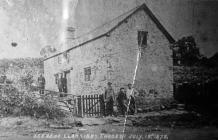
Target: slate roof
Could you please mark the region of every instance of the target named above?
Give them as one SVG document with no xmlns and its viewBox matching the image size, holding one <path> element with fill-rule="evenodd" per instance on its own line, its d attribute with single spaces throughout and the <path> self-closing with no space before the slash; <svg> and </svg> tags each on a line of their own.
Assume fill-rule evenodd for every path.
<svg viewBox="0 0 218 140">
<path fill-rule="evenodd" d="M 71 50 L 78 47 L 83 46 L 83 45 L 98 39 L 102 37 L 106 36 L 116 29 L 118 27 L 134 14 L 138 11 L 143 9 L 154 22 L 162 33 L 164 34 L 171 44 L 172 43 L 176 41 L 174 39 L 170 34 L 165 28 L 159 21 L 152 12 L 147 6 L 146 4 L 142 4 L 141 6 L 136 7 L 125 13 L 98 27 L 93 30 L 92 30 L 84 35 L 82 35 L 72 40 L 73 47 L 70 48 L 62 52 L 60 52 L 56 54 L 44 59 L 44 61 L 56 56 L 57 56 L 63 53 Z"/>
</svg>

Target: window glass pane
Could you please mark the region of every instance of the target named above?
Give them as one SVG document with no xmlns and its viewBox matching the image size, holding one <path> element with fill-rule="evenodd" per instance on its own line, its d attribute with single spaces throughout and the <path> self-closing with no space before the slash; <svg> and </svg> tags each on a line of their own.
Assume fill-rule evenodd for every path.
<svg viewBox="0 0 218 140">
<path fill-rule="evenodd" d="M 85 81 L 90 81 L 91 73 L 91 67 L 86 67 L 88 68 L 84 68 L 84 75 Z"/>
<path fill-rule="evenodd" d="M 145 31 L 138 31 L 138 45 L 141 46 L 147 45 L 147 34 L 149 34 Z"/>
</svg>

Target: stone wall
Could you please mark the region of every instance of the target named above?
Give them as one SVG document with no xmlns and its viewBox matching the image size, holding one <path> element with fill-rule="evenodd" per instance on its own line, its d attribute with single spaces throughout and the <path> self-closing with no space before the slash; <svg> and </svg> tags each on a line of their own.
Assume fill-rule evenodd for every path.
<svg viewBox="0 0 218 140">
<path fill-rule="evenodd" d="M 54 73 L 55 75 L 58 71 L 58 67 L 57 67 L 54 65 L 56 58 L 51 58 L 53 59 L 49 59 L 45 61 L 44 62 L 44 75 L 46 82 L 45 89 L 56 91 L 58 91 L 57 85 L 55 84 L 55 80 Z"/>
<path fill-rule="evenodd" d="M 106 37 L 106 36 L 74 49 L 70 50 L 70 64 L 63 63 L 62 65 L 56 63 L 57 57 L 50 59 L 45 62 L 45 68 L 46 78 L 50 78 L 47 87 L 53 89 L 54 73 L 58 71 L 61 71 L 72 68 L 71 73 L 71 94 L 97 94 L 103 93 L 104 89 L 108 81 L 112 82 L 116 92 L 118 92 L 120 87 L 126 87 L 127 83 L 132 83 L 136 64 L 138 49 L 138 30 L 144 30 L 148 31 L 148 44 L 146 48 L 142 49 L 142 53 L 136 79 L 136 88 L 149 90 L 154 89 L 158 91 L 159 95 L 163 95 L 166 97 L 171 96 L 172 90 L 172 83 L 173 79 L 171 70 L 172 64 L 171 52 L 168 41 L 156 25 L 146 14 L 142 9 L 128 19 L 127 22 L 123 23 Z M 90 81 L 84 81 L 84 68 L 91 67 L 92 73 Z"/>
<path fill-rule="evenodd" d="M 75 18 L 76 24 L 76 31 L 78 36 L 87 32 L 95 28 L 122 14 L 126 12 L 135 7 L 145 3 L 154 14 L 172 35 L 176 40 L 185 36 L 191 35 L 195 38 L 201 53 L 209 57 L 213 55 L 217 50 L 217 31 L 218 22 L 217 18 L 218 2 L 214 0 L 210 1 L 198 0 L 91 0 L 79 0 L 76 10 Z"/>
<path fill-rule="evenodd" d="M 151 89 L 155 89 L 160 95 L 165 97 L 168 96 L 172 96 L 173 89 L 172 85 L 173 81 L 172 64 L 172 52 L 169 47 L 169 43 L 167 39 L 157 27 L 155 23 L 149 18 L 145 12 L 141 10 L 128 19 L 128 22 L 123 24 L 112 33 L 110 40 L 110 45 L 114 47 L 112 50 L 116 51 L 116 49 L 122 49 L 113 59 L 117 58 L 121 60 L 119 61 L 115 60 L 117 68 L 115 68 L 114 77 L 120 84 L 119 86 L 122 86 L 132 82 L 135 68 L 136 64 L 136 59 L 138 51 L 137 32 L 139 30 L 143 30 L 148 31 L 148 45 L 142 51 L 136 78 L 136 87 L 138 90 L 145 89 L 148 91 Z M 121 79 L 117 79 L 117 75 L 121 75 L 124 76 L 119 78 Z"/>
</svg>

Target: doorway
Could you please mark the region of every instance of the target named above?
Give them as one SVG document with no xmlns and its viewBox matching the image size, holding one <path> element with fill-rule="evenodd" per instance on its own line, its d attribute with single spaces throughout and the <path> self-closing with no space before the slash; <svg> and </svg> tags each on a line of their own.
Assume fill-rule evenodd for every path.
<svg viewBox="0 0 218 140">
<path fill-rule="evenodd" d="M 69 71 L 65 71 L 64 74 L 65 79 L 66 77 L 66 93 L 70 94 L 71 90 L 71 82 L 70 73 L 70 69 Z"/>
</svg>

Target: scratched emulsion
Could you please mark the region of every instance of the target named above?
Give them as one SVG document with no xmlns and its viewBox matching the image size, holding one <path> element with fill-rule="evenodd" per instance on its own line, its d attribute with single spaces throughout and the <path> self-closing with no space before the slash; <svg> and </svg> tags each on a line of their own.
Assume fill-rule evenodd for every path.
<svg viewBox="0 0 218 140">
<path fill-rule="evenodd" d="M 65 51 L 68 47 L 67 42 L 68 37 L 67 34 L 68 23 L 70 15 L 70 13 L 73 13 L 72 16 L 73 17 L 74 17 L 75 11 L 75 9 L 78 3 L 78 0 L 63 0 L 62 3 L 62 18 L 61 27 L 59 39 L 59 43 L 61 46 L 61 51 Z M 62 62 L 66 61 L 66 60 L 63 56 L 62 58 Z M 70 21 L 74 23 L 76 21 L 71 21 L 73 20 L 75 19 L 73 18 Z M 73 6 L 71 8 L 71 4 L 70 4 L 71 2 Z"/>
<path fill-rule="evenodd" d="M 138 68 L 141 55 L 141 47 L 139 47 L 137 53 L 136 64 L 133 77 L 132 85 L 134 86 L 136 79 L 137 72 Z M 130 101 L 129 99 L 127 110 L 125 117 L 123 129 L 122 133 L 123 133 L 124 136 L 126 123 L 128 115 L 129 108 L 130 102 Z M 130 96 L 131 94 L 132 96 L 133 90 L 132 88 Z M 142 44 L 142 42 L 139 43 Z M 121 138 L 124 139 L 124 137 Z"/>
</svg>

